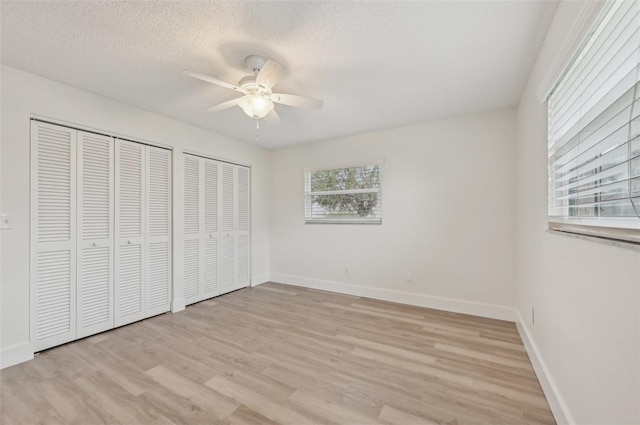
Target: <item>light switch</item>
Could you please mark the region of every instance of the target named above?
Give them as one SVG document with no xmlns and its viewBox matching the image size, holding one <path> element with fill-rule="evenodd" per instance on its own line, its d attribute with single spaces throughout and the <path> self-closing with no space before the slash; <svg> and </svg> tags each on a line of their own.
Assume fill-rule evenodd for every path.
<svg viewBox="0 0 640 425">
<path fill-rule="evenodd" d="M 0 229 L 14 229 L 15 219 L 15 218 L 14 214 L 6 214 L 2 213 L 4 214 L 0 214 Z"/>
</svg>

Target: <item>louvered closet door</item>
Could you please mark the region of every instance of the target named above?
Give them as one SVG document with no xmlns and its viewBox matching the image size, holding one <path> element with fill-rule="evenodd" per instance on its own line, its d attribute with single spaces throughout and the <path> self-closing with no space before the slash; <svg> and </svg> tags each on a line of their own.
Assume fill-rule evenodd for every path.
<svg viewBox="0 0 640 425">
<path fill-rule="evenodd" d="M 169 310 L 171 265 L 170 257 L 171 245 L 170 233 L 171 229 L 171 152 L 165 149 L 147 146 L 147 165 L 146 169 L 147 179 L 146 215 L 147 219 L 147 238 L 146 242 L 147 262 L 146 315 L 147 317 L 159 314 Z"/>
<path fill-rule="evenodd" d="M 202 198 L 203 202 L 203 222 L 202 249 L 203 253 L 202 257 L 203 271 L 202 275 L 203 281 L 203 299 L 210 298 L 220 294 L 219 259 L 219 226 L 220 208 L 219 195 L 221 182 L 220 175 L 220 166 L 218 161 L 203 159 L 203 194 Z"/>
<path fill-rule="evenodd" d="M 114 265 L 113 255 L 114 251 L 114 179 L 113 175 L 114 141 L 109 137 L 78 131 L 77 161 L 78 167 L 77 193 L 78 199 L 78 234 L 77 247 L 78 251 L 77 262 L 77 338 L 88 336 L 114 327 L 113 303 L 114 291 L 113 269 Z"/>
<path fill-rule="evenodd" d="M 31 273 L 31 339 L 34 351 L 39 351 L 75 339 L 76 331 L 75 305 L 76 301 L 76 165 L 75 155 L 77 134 L 75 130 L 39 122 L 31 121 L 31 173 L 31 240 L 32 244 Z"/>
<path fill-rule="evenodd" d="M 115 326 L 119 326 L 139 320 L 145 317 L 145 296 L 146 290 L 144 282 L 145 270 L 145 252 L 143 241 L 143 233 L 146 226 L 146 220 L 143 202 L 146 197 L 144 168 L 145 162 L 145 145 L 116 139 L 116 261 L 115 276 L 116 280 L 115 289 Z"/>
<path fill-rule="evenodd" d="M 185 154 L 184 157 L 184 292 L 185 302 L 187 305 L 201 300 L 202 292 L 201 252 L 202 222 L 201 193 L 202 179 L 202 159 L 194 156 Z"/>
<path fill-rule="evenodd" d="M 220 243 L 220 248 L 221 260 L 220 264 L 221 293 L 226 293 L 237 289 L 236 266 L 237 263 L 236 258 L 236 168 L 233 164 L 221 163 L 222 171 L 222 184 L 221 229 L 222 233 Z"/>
<path fill-rule="evenodd" d="M 250 168 L 242 166 L 236 166 L 237 180 L 237 196 L 236 194 L 237 210 L 236 218 L 237 240 L 236 256 L 237 262 L 237 270 L 236 287 L 241 288 L 249 286 L 250 282 Z"/>
</svg>

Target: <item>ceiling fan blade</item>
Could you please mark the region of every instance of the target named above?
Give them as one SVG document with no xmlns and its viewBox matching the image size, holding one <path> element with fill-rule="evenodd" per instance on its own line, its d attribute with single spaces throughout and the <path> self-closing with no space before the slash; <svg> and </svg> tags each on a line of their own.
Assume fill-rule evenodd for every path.
<svg viewBox="0 0 640 425">
<path fill-rule="evenodd" d="M 279 125 L 281 122 L 280 118 L 275 109 L 272 109 L 264 118 L 267 123 L 274 125 Z"/>
<path fill-rule="evenodd" d="M 287 94 L 273 93 L 270 98 L 274 103 L 278 103 L 290 106 L 313 109 L 321 109 L 323 105 L 323 101 L 311 98 L 295 95 Z"/>
<path fill-rule="evenodd" d="M 256 77 L 256 84 L 265 88 L 270 89 L 278 82 L 283 69 L 281 65 L 274 61 L 269 59 L 262 67 L 258 73 Z"/>
<path fill-rule="evenodd" d="M 224 110 L 232 107 L 237 105 L 239 101 L 242 97 L 238 98 L 236 98 L 211 107 L 207 109 L 206 110 L 206 111 L 211 112 L 216 112 Z"/>
<path fill-rule="evenodd" d="M 243 93 L 246 93 L 242 88 L 238 86 L 206 75 L 185 70 L 181 72 L 184 73 L 183 74 L 194 78 L 227 88 Z"/>
</svg>

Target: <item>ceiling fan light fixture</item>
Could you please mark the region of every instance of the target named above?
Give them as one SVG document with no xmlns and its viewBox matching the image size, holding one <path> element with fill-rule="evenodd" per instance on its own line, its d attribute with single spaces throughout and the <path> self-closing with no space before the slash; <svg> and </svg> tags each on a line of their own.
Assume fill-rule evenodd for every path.
<svg viewBox="0 0 640 425">
<path fill-rule="evenodd" d="M 239 99 L 238 104 L 247 115 L 255 119 L 259 119 L 264 117 L 273 110 L 274 106 L 273 102 L 267 98 L 259 95 L 247 95 Z"/>
</svg>

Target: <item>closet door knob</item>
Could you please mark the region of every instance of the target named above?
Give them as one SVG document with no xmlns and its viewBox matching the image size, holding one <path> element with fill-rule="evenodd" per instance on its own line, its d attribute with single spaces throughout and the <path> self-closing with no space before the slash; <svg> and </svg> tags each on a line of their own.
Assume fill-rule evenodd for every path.
<svg viewBox="0 0 640 425">
<path fill-rule="evenodd" d="M 94 242 L 93 241 L 92 246 L 97 247 L 98 246 L 98 242 Z"/>
<path fill-rule="evenodd" d="M 130 245 L 134 242 L 132 240 L 128 240 L 127 243 L 128 244 Z"/>
</svg>

